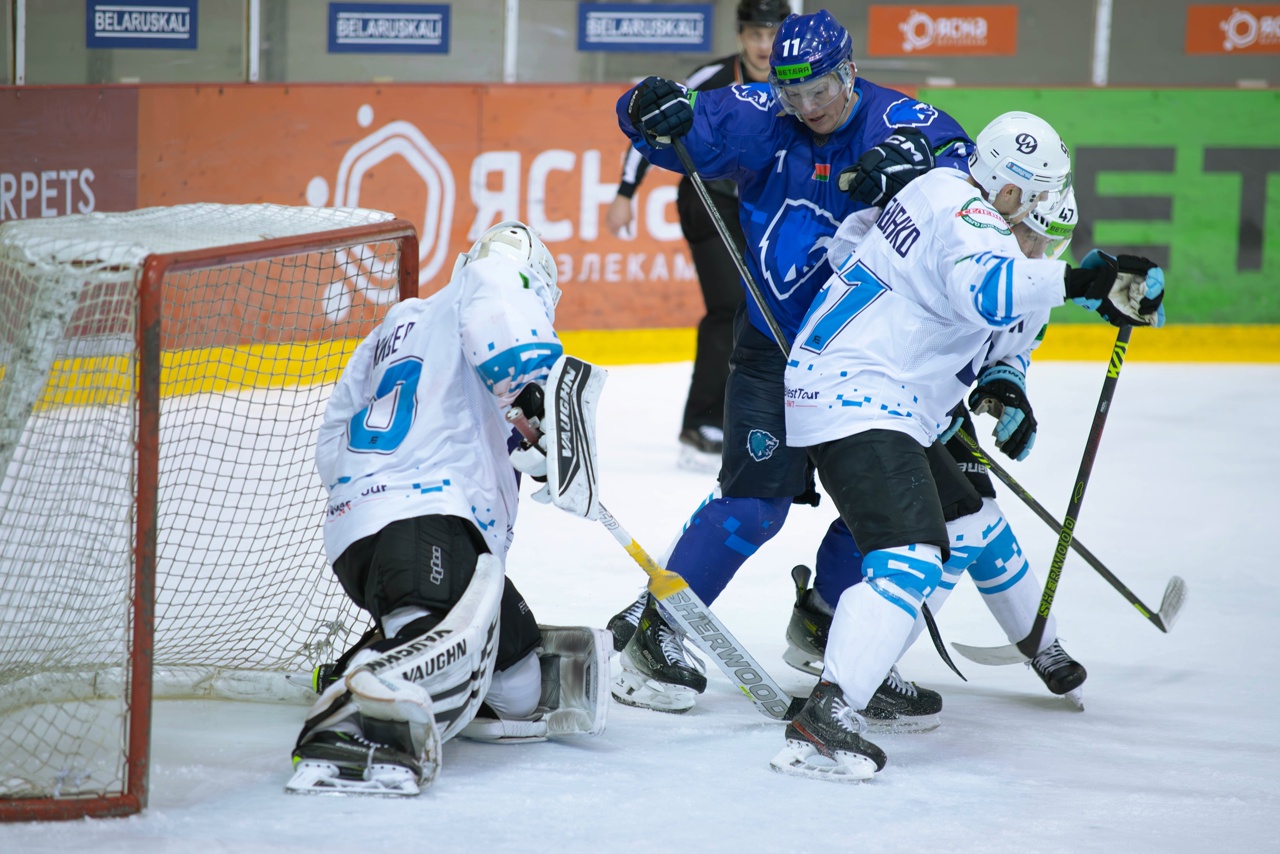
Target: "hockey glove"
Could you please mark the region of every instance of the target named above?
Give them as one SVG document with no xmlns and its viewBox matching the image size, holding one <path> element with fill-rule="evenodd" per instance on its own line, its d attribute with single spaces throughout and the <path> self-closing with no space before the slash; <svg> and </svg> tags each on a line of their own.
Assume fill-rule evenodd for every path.
<svg viewBox="0 0 1280 854">
<path fill-rule="evenodd" d="M 897 128 L 885 141 L 864 153 L 856 166 L 842 170 L 837 179 L 838 189 L 849 194 L 853 200 L 871 207 L 882 207 L 915 178 L 934 168 L 936 161 L 929 141 L 916 127 Z"/>
<path fill-rule="evenodd" d="M 670 146 L 674 137 L 679 137 L 688 133 L 692 126 L 693 118 L 693 108 L 686 89 L 681 85 L 660 77 L 650 76 L 640 83 L 633 92 L 628 107 L 628 116 L 633 126 L 652 147 L 659 148 Z"/>
<path fill-rule="evenodd" d="M 1025 393 L 1025 379 L 1022 372 L 1007 364 L 996 364 L 986 368 L 979 374 L 978 383 L 968 400 L 970 410 L 979 414 L 989 408 L 998 419 L 994 434 L 997 447 L 1012 459 L 1020 461 L 1026 458 L 1034 446 L 1037 423 Z"/>
<path fill-rule="evenodd" d="M 1095 249 L 1086 256 L 1079 268 L 1066 267 L 1065 276 L 1065 297 L 1097 313 L 1116 327 L 1128 325 L 1161 327 L 1165 319 L 1162 302 L 1164 294 L 1164 277 L 1162 269 L 1148 259 L 1131 255 L 1112 256 Z"/>
<path fill-rule="evenodd" d="M 937 442 L 944 445 L 952 439 L 964 425 L 963 410 L 963 405 L 959 404 L 951 412 L 949 421 L 937 438 Z"/>
</svg>

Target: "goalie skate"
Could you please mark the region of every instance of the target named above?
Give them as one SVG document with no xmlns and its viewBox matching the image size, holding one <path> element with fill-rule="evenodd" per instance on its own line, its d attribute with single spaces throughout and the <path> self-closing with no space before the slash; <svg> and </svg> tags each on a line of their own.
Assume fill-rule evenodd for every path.
<svg viewBox="0 0 1280 854">
<path fill-rule="evenodd" d="M 389 797 L 414 797 L 420 793 L 420 765 L 407 754 L 347 733 L 323 732 L 295 751 L 294 774 L 285 787 L 286 792 L 293 794 L 326 795 L 351 795 Z"/>
</svg>

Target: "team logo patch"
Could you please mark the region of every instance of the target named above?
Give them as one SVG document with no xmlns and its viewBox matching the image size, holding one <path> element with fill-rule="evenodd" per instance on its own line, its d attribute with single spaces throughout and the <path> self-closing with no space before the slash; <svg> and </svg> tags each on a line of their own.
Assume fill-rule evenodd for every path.
<svg viewBox="0 0 1280 854">
<path fill-rule="evenodd" d="M 771 457 L 774 451 L 779 446 L 779 441 L 768 432 L 758 429 L 754 429 L 749 432 L 747 440 L 747 448 L 751 457 L 757 462 L 761 462 Z"/>
<path fill-rule="evenodd" d="M 883 120 L 888 128 L 896 128 L 901 126 L 924 127 L 931 124 L 938 114 L 937 109 L 928 104 L 904 97 L 890 105 L 884 113 Z"/>
<path fill-rule="evenodd" d="M 829 272 L 829 267 L 825 264 L 827 248 L 840 223 L 833 215 L 808 200 L 787 199 L 774 217 L 759 244 L 765 282 L 779 300 L 786 299 L 819 271 L 824 272 L 815 285 L 815 291 Z"/>
<path fill-rule="evenodd" d="M 955 213 L 955 217 L 959 218 L 969 225 L 976 228 L 991 228 L 1004 235 L 1012 234 L 1008 224 L 1000 214 L 990 207 L 979 197 L 973 197 L 965 203 L 961 210 Z"/>
<path fill-rule="evenodd" d="M 815 164 L 814 167 L 813 179 L 817 181 L 824 182 L 829 181 L 830 171 L 830 164 Z"/>
<path fill-rule="evenodd" d="M 771 106 L 772 98 L 770 90 L 766 87 L 758 85 L 749 85 L 735 84 L 730 88 L 737 99 L 750 104 L 763 112 L 768 112 Z"/>
</svg>

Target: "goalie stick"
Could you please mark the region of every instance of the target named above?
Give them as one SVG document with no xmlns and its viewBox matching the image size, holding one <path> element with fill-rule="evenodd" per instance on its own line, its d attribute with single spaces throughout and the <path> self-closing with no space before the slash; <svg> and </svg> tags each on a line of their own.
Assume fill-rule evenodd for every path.
<svg viewBox="0 0 1280 854">
<path fill-rule="evenodd" d="M 1129 602 L 1143 616 L 1163 632 L 1168 632 L 1172 627 L 1185 601 L 1187 590 L 1186 582 L 1181 577 L 1174 575 L 1168 582 L 1158 611 L 1150 608 L 1077 539 L 1073 537 L 1069 545 L 1078 555 Z M 1039 518 L 1056 531 L 1061 531 L 1062 522 L 1058 520 L 1006 471 L 993 459 L 987 456 L 976 439 L 962 429 L 956 434 L 976 461 L 987 468 L 1020 498 Z M 964 654 L 958 645 L 953 645 Z"/>
<path fill-rule="evenodd" d="M 790 359 L 789 347 L 791 343 L 765 301 L 761 290 L 747 266 L 745 260 L 733 240 L 717 208 L 711 198 L 682 140 L 676 136 L 673 140 L 673 146 L 704 207 L 714 223 L 715 227 L 744 282 L 768 326 L 785 359 Z M 948 667 L 963 681 L 968 681 L 958 668 L 948 653 L 935 620 L 926 602 L 921 604 L 921 612 L 936 650 Z"/>
<path fill-rule="evenodd" d="M 1067 554 L 1072 541 L 1083 499 L 1132 332 L 1132 326 L 1123 326 L 1119 329 L 1083 455 L 1075 481 L 1035 620 L 1028 636 L 1013 644 L 991 648 L 977 647 L 953 643 L 958 652 L 979 663 L 993 665 L 1010 664 L 1028 661 L 1038 653 Z"/>
<path fill-rule="evenodd" d="M 555 501 L 556 493 L 564 488 L 564 481 L 550 491 L 553 502 L 570 512 L 600 521 L 650 578 L 648 589 L 660 605 L 664 614 L 707 655 L 761 712 L 772 719 L 789 721 L 799 712 L 808 698 L 791 696 L 777 684 L 679 575 L 662 568 L 600 502 L 594 484 L 595 468 L 593 459 L 576 469 L 590 478 L 591 503 L 566 506 Z M 600 369 L 567 355 L 560 360 L 565 363 L 563 372 L 559 361 L 547 383 L 552 387 L 551 408 L 562 400 L 574 405 L 585 402 L 588 408 L 594 403 L 591 391 L 561 395 L 553 382 L 567 375 L 584 386 L 591 382 L 592 374 L 604 375 Z M 532 447 L 540 447 L 538 433 L 519 407 L 511 407 L 506 417 Z M 548 425 L 570 423 L 581 425 L 587 420 L 579 410 L 568 422 L 559 420 L 565 413 L 558 411 L 546 419 Z M 548 447 L 558 447 L 562 437 L 548 433 Z M 552 479 L 552 466 L 567 463 L 553 460 L 548 457 L 549 483 Z M 589 445 L 580 435 L 573 447 L 582 450 Z"/>
</svg>

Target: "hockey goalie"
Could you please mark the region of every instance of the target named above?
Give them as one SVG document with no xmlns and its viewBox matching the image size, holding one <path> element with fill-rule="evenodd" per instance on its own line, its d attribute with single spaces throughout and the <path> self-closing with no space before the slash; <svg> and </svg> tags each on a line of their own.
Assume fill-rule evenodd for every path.
<svg viewBox="0 0 1280 854">
<path fill-rule="evenodd" d="M 440 772 L 443 743 L 455 736 L 505 744 L 602 732 L 607 704 L 608 648 L 597 629 L 540 626 L 503 569 L 520 495 L 510 453 L 529 455 L 515 445 L 505 414 L 514 405 L 536 418 L 544 385 L 562 349 L 552 326 L 559 292 L 555 262 L 536 234 L 517 221 L 492 226 L 456 263 L 449 285 L 426 300 L 411 299 L 394 306 L 354 353 L 333 391 L 317 438 L 316 465 L 330 497 L 323 522 L 326 554 L 347 596 L 372 616 L 373 629 L 324 676 L 293 752 L 294 773 L 287 792 L 415 796 Z"/>
</svg>

